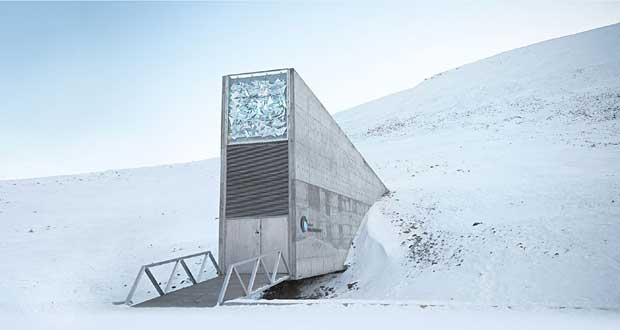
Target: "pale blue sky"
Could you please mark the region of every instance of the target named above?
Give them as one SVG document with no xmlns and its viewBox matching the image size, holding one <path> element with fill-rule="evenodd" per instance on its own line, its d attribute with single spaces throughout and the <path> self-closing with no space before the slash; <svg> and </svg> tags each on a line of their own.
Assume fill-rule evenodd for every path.
<svg viewBox="0 0 620 330">
<path fill-rule="evenodd" d="M 226 3 L 0 3 L 0 179 L 34 177 L 200 160 L 219 156 L 219 127 L 221 76 L 226 74 L 285 67 L 295 67 L 331 113 L 340 111 L 379 97 L 411 87 L 433 74 L 504 51 L 536 42 L 620 22 L 620 1 L 550 1 L 546 2 L 482 1 L 420 2 L 401 3 L 253 3 L 238 4 Z"/>
</svg>

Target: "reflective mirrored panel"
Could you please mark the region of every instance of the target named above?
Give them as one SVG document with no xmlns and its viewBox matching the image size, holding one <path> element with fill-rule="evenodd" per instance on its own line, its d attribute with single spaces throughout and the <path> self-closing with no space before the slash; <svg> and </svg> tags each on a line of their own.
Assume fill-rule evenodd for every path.
<svg viewBox="0 0 620 330">
<path fill-rule="evenodd" d="M 285 70 L 258 76 L 240 77 L 231 77 L 228 92 L 228 142 L 233 143 L 281 140 L 287 138 L 287 75 Z"/>
</svg>

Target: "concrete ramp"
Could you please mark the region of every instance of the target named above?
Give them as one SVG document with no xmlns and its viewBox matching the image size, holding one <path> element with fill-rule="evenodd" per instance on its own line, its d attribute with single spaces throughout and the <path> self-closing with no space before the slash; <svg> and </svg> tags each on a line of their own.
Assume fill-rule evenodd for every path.
<svg viewBox="0 0 620 330">
<path fill-rule="evenodd" d="M 225 276 L 222 275 L 191 286 L 175 291 L 166 294 L 143 302 L 135 305 L 132 307 L 213 307 L 217 305 L 219 295 L 224 283 Z M 244 291 L 239 281 L 236 278 L 230 281 L 224 300 L 226 301 L 236 299 L 245 296 Z M 254 283 L 258 286 L 268 285 L 269 281 L 263 276 L 258 275 Z M 250 278 L 250 274 L 240 274 L 244 283 L 248 283 Z"/>
<path fill-rule="evenodd" d="M 230 265 L 225 275 L 221 273 L 219 266 L 210 251 L 199 253 L 185 256 L 154 263 L 142 266 L 124 303 L 136 307 L 211 307 L 242 297 L 249 297 L 289 279 L 290 279 L 290 271 L 281 251 L 262 255 L 235 263 Z M 207 260 L 211 260 L 219 276 L 200 282 L 200 276 L 195 277 L 186 263 L 186 259 L 204 256 L 198 275 L 203 273 Z M 142 274 L 146 274 L 152 285 L 160 296 L 134 305 L 132 299 L 140 281 Z M 192 285 L 175 291 L 170 291 L 171 281 L 179 265 L 182 267 Z M 170 263 L 175 263 L 164 289 L 152 273 L 151 268 Z M 282 267 L 286 272 L 277 272 Z M 252 270 L 248 273 L 243 270 L 247 268 Z M 268 265 L 269 260 L 274 263 Z"/>
</svg>

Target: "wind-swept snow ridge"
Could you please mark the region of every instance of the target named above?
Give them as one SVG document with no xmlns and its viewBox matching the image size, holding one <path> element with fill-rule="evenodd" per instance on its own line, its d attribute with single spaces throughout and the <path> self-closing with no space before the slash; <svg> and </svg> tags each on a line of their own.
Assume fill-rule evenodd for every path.
<svg viewBox="0 0 620 330">
<path fill-rule="evenodd" d="M 567 120 L 603 120 L 616 119 L 618 115 L 618 96 L 620 84 L 620 24 L 609 26 L 516 49 L 430 77 L 416 87 L 390 95 L 337 114 L 336 118 L 349 134 L 359 139 L 368 136 L 398 136 L 442 128 L 467 127 L 516 121 L 560 118 Z M 505 115 L 510 113 L 530 114 L 521 118 Z"/>
</svg>

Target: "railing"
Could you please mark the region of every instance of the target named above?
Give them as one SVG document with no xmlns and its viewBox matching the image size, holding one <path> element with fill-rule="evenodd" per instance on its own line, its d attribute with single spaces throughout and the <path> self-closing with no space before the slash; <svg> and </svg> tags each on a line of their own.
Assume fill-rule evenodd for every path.
<svg viewBox="0 0 620 330">
<path fill-rule="evenodd" d="M 210 259 L 218 275 L 222 273 L 211 251 L 202 252 L 153 263 L 141 266 L 136 278 L 124 303 L 131 306 L 133 297 L 140 281 L 142 274 L 146 274 L 150 281 L 153 285 L 159 295 L 162 296 L 169 292 L 170 290 L 174 275 L 180 264 L 193 285 L 200 282 L 207 263 L 207 259 Z M 161 288 L 151 271 L 150 268 L 171 263 L 175 263 L 165 288 Z M 204 255 L 201 265 L 199 273 L 197 278 L 195 278 L 185 261 L 187 259 L 201 256 Z"/>
<path fill-rule="evenodd" d="M 246 296 L 262 291 L 290 278 L 290 271 L 288 266 L 280 251 L 277 251 L 272 253 L 262 255 L 249 259 L 235 263 L 229 266 L 218 299 L 217 304 L 220 305 L 224 302 L 225 295 L 229 285 L 232 274 L 235 274 Z M 254 263 L 254 265 L 247 286 L 244 282 L 238 270 L 238 267 L 249 263 Z M 269 283 L 256 289 L 253 288 L 259 268 L 261 267 Z M 271 273 L 267 269 L 263 260 L 266 256 L 271 256 L 277 253 L 275 264 Z M 280 259 L 286 271 L 285 275 L 278 278 L 278 271 L 280 264 Z"/>
</svg>

